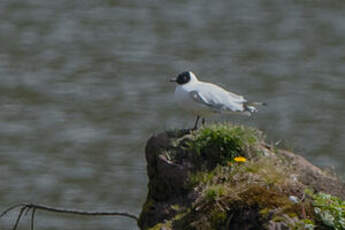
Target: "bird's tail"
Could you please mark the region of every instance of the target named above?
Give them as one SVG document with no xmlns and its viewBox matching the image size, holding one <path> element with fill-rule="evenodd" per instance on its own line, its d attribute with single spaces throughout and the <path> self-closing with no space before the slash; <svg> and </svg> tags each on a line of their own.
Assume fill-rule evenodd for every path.
<svg viewBox="0 0 345 230">
<path fill-rule="evenodd" d="M 246 112 L 253 113 L 258 112 L 258 109 L 254 106 L 264 106 L 268 105 L 264 102 L 248 102 L 250 103 L 245 103 L 244 106 L 244 111 Z"/>
</svg>

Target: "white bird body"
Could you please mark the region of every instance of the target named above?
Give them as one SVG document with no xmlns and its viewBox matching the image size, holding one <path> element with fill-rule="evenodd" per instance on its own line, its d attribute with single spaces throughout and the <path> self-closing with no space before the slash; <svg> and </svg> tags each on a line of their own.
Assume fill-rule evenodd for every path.
<svg viewBox="0 0 345 230">
<path fill-rule="evenodd" d="M 190 76 L 190 80 L 186 83 L 177 85 L 174 95 L 176 101 L 179 106 L 183 109 L 196 115 L 204 117 L 210 115 L 214 113 L 238 113 L 243 114 L 250 115 L 250 112 L 255 112 L 256 109 L 252 106 L 249 107 L 244 104 L 248 101 L 242 96 L 240 96 L 225 90 L 221 87 L 214 84 L 205 82 L 199 81 L 193 73 L 189 72 Z"/>
</svg>

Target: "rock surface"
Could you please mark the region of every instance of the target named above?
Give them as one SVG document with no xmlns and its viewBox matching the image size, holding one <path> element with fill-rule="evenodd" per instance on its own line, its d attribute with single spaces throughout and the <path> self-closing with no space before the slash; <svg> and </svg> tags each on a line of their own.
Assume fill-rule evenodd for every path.
<svg viewBox="0 0 345 230">
<path fill-rule="evenodd" d="M 149 180 L 149 191 L 139 219 L 138 224 L 141 229 L 240 229 L 305 229 L 333 229 L 326 226 L 314 211 L 312 195 L 306 192 L 306 188 L 314 194 L 321 192 L 333 195 L 341 199 L 345 199 L 345 186 L 337 177 L 318 168 L 302 157 L 286 150 L 281 150 L 264 142 L 262 135 L 259 131 L 247 128 L 225 124 L 206 127 L 194 132 L 183 130 L 162 133 L 152 136 L 147 143 L 146 150 L 147 169 Z M 244 156 L 247 162 L 238 162 L 234 160 L 236 156 Z"/>
</svg>

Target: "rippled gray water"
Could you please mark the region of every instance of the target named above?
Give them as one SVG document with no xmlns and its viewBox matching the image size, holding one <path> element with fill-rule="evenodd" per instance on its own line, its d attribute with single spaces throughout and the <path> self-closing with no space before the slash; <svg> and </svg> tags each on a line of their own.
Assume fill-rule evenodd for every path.
<svg viewBox="0 0 345 230">
<path fill-rule="evenodd" d="M 345 1 L 288 1 L 284 0 L 234 1 L 141 1 L 85 0 L 81 1 L 3 0 L 0 4 L 0 210 L 19 201 L 33 201 L 57 206 L 99 210 L 127 210 L 138 214 L 147 192 L 147 181 L 143 146 L 150 135 L 167 129 L 192 127 L 194 117 L 184 114 L 174 107 L 172 97 L 174 86 L 166 81 L 184 70 L 194 70 L 202 80 L 215 82 L 238 93 L 246 95 L 249 99 L 266 101 L 269 105 L 251 119 L 225 116 L 212 118 L 216 120 L 227 120 L 257 127 L 265 131 L 269 140 L 276 141 L 283 139 L 284 145 L 292 148 L 316 164 L 325 167 L 334 167 L 339 175 L 345 176 L 345 89 Z M 92 218 L 49 215 L 39 212 L 37 218 L 37 229 L 137 229 L 133 221 L 122 218 L 104 217 Z M 0 229 L 10 229 L 16 215 L 10 215 L 0 221 Z M 28 228 L 29 220 L 25 217 L 22 228 Z"/>
</svg>

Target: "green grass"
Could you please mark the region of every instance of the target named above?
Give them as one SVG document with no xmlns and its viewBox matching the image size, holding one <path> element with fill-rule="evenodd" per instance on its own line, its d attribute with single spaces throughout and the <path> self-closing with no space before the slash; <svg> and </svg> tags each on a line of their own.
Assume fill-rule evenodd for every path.
<svg viewBox="0 0 345 230">
<path fill-rule="evenodd" d="M 211 162 L 211 167 L 215 167 L 217 164 L 226 165 L 228 161 L 232 161 L 235 157 L 240 156 L 250 157 L 248 153 L 250 153 L 249 149 L 257 144 L 261 140 L 263 139 L 261 133 L 255 129 L 242 126 L 237 126 L 229 124 L 216 124 L 201 128 L 193 133 L 192 139 L 188 143 L 189 148 L 188 150 L 195 153 L 199 161 L 201 157 L 203 161 Z"/>
<path fill-rule="evenodd" d="M 211 201 L 213 201 L 220 197 L 224 196 L 226 192 L 225 189 L 226 188 L 222 185 L 213 185 L 209 187 L 204 191 L 204 192 L 206 200 Z"/>
</svg>

